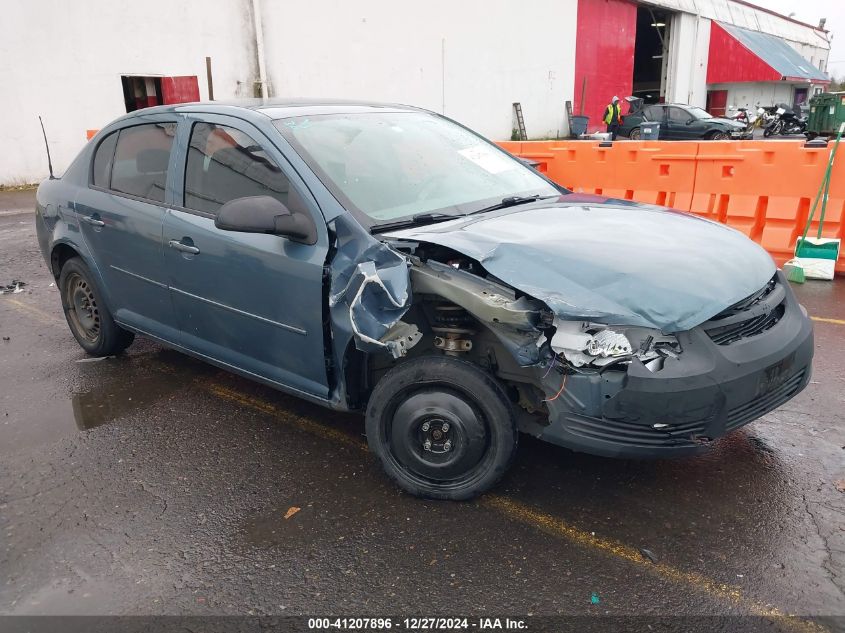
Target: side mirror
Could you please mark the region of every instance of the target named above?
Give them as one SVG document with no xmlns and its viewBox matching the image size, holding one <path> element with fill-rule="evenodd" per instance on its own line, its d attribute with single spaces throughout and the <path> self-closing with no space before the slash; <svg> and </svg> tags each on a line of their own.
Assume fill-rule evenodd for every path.
<svg viewBox="0 0 845 633">
<path fill-rule="evenodd" d="M 286 237 L 292 241 L 307 244 L 316 244 L 316 228 L 311 217 L 301 213 L 293 213 L 281 202 L 271 196 L 253 196 L 234 199 L 222 205 L 215 219 L 215 227 L 222 230 L 241 232 L 274 234 Z"/>
<path fill-rule="evenodd" d="M 686 125 L 690 125 L 693 124 L 696 120 L 695 118 L 691 118 L 687 120 Z"/>
</svg>

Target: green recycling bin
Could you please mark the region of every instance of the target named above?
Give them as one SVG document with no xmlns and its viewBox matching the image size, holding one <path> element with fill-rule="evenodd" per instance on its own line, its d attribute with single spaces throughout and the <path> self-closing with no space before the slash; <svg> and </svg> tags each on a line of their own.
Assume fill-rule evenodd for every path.
<svg viewBox="0 0 845 633">
<path fill-rule="evenodd" d="M 806 133 L 809 138 L 814 138 L 818 136 L 834 136 L 845 119 L 845 91 L 830 93 L 822 93 L 811 98 L 810 103 L 810 110 Z"/>
</svg>

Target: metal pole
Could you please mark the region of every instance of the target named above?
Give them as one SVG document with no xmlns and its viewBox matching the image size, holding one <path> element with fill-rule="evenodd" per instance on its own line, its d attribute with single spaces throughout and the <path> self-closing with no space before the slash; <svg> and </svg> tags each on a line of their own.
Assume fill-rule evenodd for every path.
<svg viewBox="0 0 845 633">
<path fill-rule="evenodd" d="M 260 4 L 260 0 L 252 0 L 252 4 L 254 24 L 256 49 L 259 74 L 260 96 L 265 97 L 269 96 L 267 87 L 265 57 L 264 41 L 262 20 Z"/>
<path fill-rule="evenodd" d="M 214 101 L 213 85 L 212 68 L 211 61 L 211 57 L 207 56 L 205 58 L 207 75 L 208 97 L 209 101 Z"/>
</svg>

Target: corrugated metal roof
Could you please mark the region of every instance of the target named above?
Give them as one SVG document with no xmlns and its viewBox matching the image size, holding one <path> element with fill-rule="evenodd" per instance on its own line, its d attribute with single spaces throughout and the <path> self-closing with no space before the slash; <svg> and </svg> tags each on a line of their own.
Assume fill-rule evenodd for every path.
<svg viewBox="0 0 845 633">
<path fill-rule="evenodd" d="M 643 0 L 644 4 L 692 14 L 741 27 L 772 34 L 790 41 L 813 46 L 826 50 L 830 49 L 830 44 L 825 33 L 814 27 L 771 12 L 761 7 L 757 7 L 732 0 Z M 753 0 L 761 4 L 762 0 Z"/>
<path fill-rule="evenodd" d="M 747 29 L 719 21 L 720 26 L 757 56 L 781 74 L 783 78 L 795 78 L 810 81 L 830 81 L 828 75 L 805 59 L 794 49 L 782 39 L 773 35 Z"/>
</svg>

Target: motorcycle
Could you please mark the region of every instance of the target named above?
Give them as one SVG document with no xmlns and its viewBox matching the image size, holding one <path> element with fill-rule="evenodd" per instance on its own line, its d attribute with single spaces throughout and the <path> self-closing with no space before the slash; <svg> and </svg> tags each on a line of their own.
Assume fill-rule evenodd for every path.
<svg viewBox="0 0 845 633">
<path fill-rule="evenodd" d="M 775 116 L 766 126 L 764 130 L 764 137 L 769 137 L 779 135 L 785 135 L 804 134 L 806 131 L 807 122 L 806 118 L 796 114 L 794 110 L 785 104 L 777 104 L 775 112 Z"/>
</svg>

